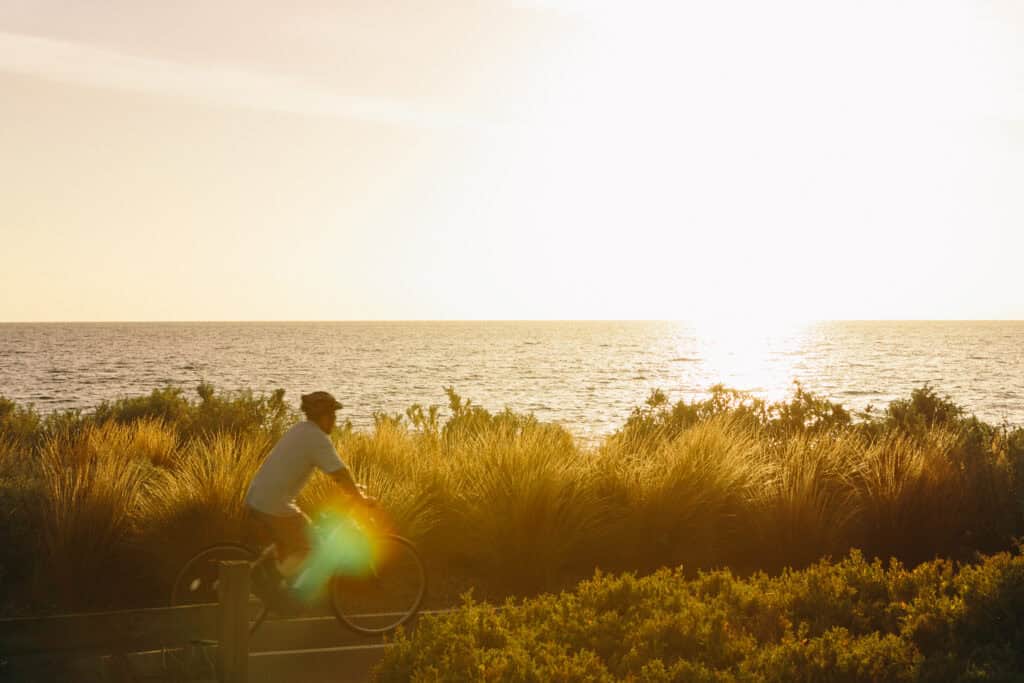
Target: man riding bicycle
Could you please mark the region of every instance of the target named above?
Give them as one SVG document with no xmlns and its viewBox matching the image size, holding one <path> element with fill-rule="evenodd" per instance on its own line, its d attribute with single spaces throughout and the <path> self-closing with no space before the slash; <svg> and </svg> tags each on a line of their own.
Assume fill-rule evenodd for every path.
<svg viewBox="0 0 1024 683">
<path fill-rule="evenodd" d="M 366 504 L 373 504 L 375 500 L 364 495 L 338 454 L 328 436 L 336 424 L 336 411 L 343 406 L 332 395 L 323 390 L 301 396 L 301 408 L 307 419 L 291 427 L 273 448 L 253 478 L 245 499 L 249 514 L 272 539 L 277 550 L 276 567 L 281 577 L 288 579 L 297 573 L 310 550 L 309 532 L 310 520 L 296 504 L 296 498 L 317 468 L 331 477 L 347 497 Z"/>
</svg>

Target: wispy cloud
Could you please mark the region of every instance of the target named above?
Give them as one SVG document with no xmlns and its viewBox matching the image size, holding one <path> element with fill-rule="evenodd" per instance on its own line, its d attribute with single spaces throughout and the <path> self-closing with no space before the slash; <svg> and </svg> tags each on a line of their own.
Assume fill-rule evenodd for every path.
<svg viewBox="0 0 1024 683">
<path fill-rule="evenodd" d="M 193 99 L 215 104 L 297 114 L 336 117 L 428 129 L 463 129 L 487 132 L 498 130 L 499 125 L 446 112 L 433 111 L 410 105 L 399 100 L 342 95 L 322 86 L 292 78 L 229 67 L 193 64 L 131 55 L 83 43 L 51 39 L 0 31 L 0 72 L 16 73 L 59 82 Z"/>
</svg>

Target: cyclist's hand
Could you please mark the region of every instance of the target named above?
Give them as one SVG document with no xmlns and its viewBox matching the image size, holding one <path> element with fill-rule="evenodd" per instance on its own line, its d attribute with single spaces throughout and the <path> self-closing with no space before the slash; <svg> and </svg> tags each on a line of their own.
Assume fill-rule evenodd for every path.
<svg viewBox="0 0 1024 683">
<path fill-rule="evenodd" d="M 379 504 L 376 498 L 367 494 L 367 490 L 365 485 L 357 482 L 356 487 L 360 496 L 362 503 L 368 507 L 375 508 L 379 506 Z"/>
</svg>

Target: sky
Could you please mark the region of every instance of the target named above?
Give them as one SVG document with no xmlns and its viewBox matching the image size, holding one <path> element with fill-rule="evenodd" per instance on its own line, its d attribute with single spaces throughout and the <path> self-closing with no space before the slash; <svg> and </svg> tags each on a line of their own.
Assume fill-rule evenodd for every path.
<svg viewBox="0 0 1024 683">
<path fill-rule="evenodd" d="M 0 0 L 0 321 L 547 319 L 1024 319 L 1024 3 L 932 0 L 631 3 L 574 0 L 352 1 L 183 0 L 179 2 Z"/>
</svg>

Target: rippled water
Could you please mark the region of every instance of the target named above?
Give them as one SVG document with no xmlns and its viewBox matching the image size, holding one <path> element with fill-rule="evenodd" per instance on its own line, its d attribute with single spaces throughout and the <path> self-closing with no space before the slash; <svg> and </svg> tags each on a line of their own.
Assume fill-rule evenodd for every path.
<svg viewBox="0 0 1024 683">
<path fill-rule="evenodd" d="M 346 404 L 343 415 L 363 427 L 376 410 L 403 411 L 412 402 L 445 404 L 442 386 L 454 385 L 459 393 L 488 408 L 532 411 L 541 419 L 561 422 L 582 437 L 614 430 L 654 387 L 664 389 L 672 399 L 699 396 L 717 381 L 774 400 L 788 395 L 796 378 L 809 389 L 856 409 L 902 397 L 927 382 L 987 420 L 1024 424 L 1024 322 L 834 322 L 784 326 L 701 325 L 669 322 L 342 322 L 336 323 L 0 324 L 0 394 L 45 410 L 91 407 L 104 399 L 143 394 L 168 383 L 192 388 L 203 379 L 222 389 L 250 388 L 264 392 L 282 386 L 293 403 L 303 391 L 328 388 Z"/>
</svg>

